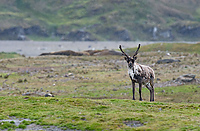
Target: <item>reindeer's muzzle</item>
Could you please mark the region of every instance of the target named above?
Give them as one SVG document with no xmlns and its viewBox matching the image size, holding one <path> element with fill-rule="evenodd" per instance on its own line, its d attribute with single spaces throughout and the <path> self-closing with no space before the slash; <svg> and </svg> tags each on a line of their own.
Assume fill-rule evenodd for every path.
<svg viewBox="0 0 200 131">
<path fill-rule="evenodd" d="M 133 67 L 133 63 L 131 62 L 128 63 L 129 68 L 132 68 Z"/>
</svg>

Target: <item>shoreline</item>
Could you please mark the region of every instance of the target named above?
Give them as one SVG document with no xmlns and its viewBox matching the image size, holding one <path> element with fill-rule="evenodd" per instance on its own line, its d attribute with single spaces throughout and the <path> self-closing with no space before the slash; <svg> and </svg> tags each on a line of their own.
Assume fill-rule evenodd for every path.
<svg viewBox="0 0 200 131">
<path fill-rule="evenodd" d="M 193 42 L 183 41 L 0 41 L 0 52 L 15 52 L 19 54 L 24 55 L 28 57 L 30 56 L 31 57 L 40 55 L 42 53 L 52 52 L 66 50 L 78 51 L 91 50 L 98 50 L 107 49 L 111 50 L 114 49 L 118 49 L 119 45 L 122 45 L 123 48 L 130 48 L 137 47 L 139 43 L 142 45 L 147 45 L 157 43 L 182 43 L 195 44 L 199 42 L 197 41 Z"/>
</svg>

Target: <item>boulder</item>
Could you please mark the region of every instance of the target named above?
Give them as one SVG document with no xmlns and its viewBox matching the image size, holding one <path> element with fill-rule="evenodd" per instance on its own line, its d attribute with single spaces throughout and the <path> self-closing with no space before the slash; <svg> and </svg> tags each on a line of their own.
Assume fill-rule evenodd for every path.
<svg viewBox="0 0 200 131">
<path fill-rule="evenodd" d="M 169 28 L 168 30 L 164 30 L 159 32 L 159 36 L 162 38 L 172 40 L 173 38 L 172 32 Z"/>
<path fill-rule="evenodd" d="M 50 93 L 48 93 L 44 95 L 46 96 L 44 97 L 53 97 L 55 96 Z"/>
<path fill-rule="evenodd" d="M 176 81 L 176 82 L 180 81 L 179 82 L 189 83 L 187 82 L 195 82 L 196 81 L 195 76 L 197 75 L 191 74 L 184 74 L 186 75 L 182 75 L 177 78 Z"/>
<path fill-rule="evenodd" d="M 62 40 L 67 41 L 95 41 L 96 40 L 91 33 L 83 30 L 77 30 L 69 32 L 69 34 L 68 34 L 62 38 Z"/>
<path fill-rule="evenodd" d="M 94 56 L 98 56 L 111 55 L 117 55 L 121 56 L 121 52 L 119 52 L 112 50 L 103 50 L 99 52 L 93 54 Z"/>
<path fill-rule="evenodd" d="M 0 30 L 0 40 L 18 40 L 18 35 L 21 35 L 23 32 L 23 28 L 21 27 L 12 27 L 2 30 Z"/>
<path fill-rule="evenodd" d="M 159 60 L 155 63 L 159 64 L 170 63 L 176 62 L 180 62 L 180 60 L 168 59 L 161 59 L 163 60 Z"/>
<path fill-rule="evenodd" d="M 195 26 L 193 25 L 184 25 L 180 27 L 179 26 L 178 33 L 180 33 L 182 35 L 192 37 L 200 37 L 200 26 L 196 25 Z"/>
<path fill-rule="evenodd" d="M 131 36 L 128 30 L 124 29 L 122 30 L 116 30 L 114 33 L 115 36 L 121 41 L 130 41 L 131 40 Z"/>
<path fill-rule="evenodd" d="M 49 36 L 48 32 L 43 28 L 37 25 L 32 26 L 27 28 L 22 29 L 24 30 L 24 34 L 27 35 L 36 35 L 40 36 L 47 37 Z"/>
<path fill-rule="evenodd" d="M 112 50 L 104 49 L 106 50 L 88 50 L 81 52 L 76 52 L 71 50 L 61 51 L 46 53 L 39 54 L 41 55 L 39 56 L 48 55 L 60 55 L 75 56 L 94 56 L 92 55 L 96 56 L 109 55 L 121 55 L 121 52 L 119 52 Z"/>
<path fill-rule="evenodd" d="M 26 36 L 24 35 L 18 35 L 17 41 L 18 40 L 22 40 L 20 41 L 27 40 Z"/>
<path fill-rule="evenodd" d="M 76 52 L 71 50 L 67 50 L 65 51 L 60 51 L 56 52 L 44 53 L 40 54 L 40 56 L 47 55 L 60 55 L 73 56 L 78 56 L 89 55 L 89 53 L 85 52 Z"/>
<path fill-rule="evenodd" d="M 35 35 L 40 36 L 47 37 L 49 36 L 48 32 L 44 29 L 37 25 L 29 27 L 27 27 L 25 28 L 20 26 L 12 27 L 2 30 L 0 30 L 0 40 L 27 40 L 29 39 L 25 36 L 30 35 Z"/>
<path fill-rule="evenodd" d="M 102 51 L 103 50 L 87 50 L 83 52 L 88 52 L 91 56 Z"/>
</svg>

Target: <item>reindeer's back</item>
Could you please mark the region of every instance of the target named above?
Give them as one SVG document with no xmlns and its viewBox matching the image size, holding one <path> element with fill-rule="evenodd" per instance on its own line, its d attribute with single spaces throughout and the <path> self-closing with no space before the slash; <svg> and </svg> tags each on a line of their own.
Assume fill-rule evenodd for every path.
<svg viewBox="0 0 200 131">
<path fill-rule="evenodd" d="M 141 65 L 139 64 L 141 70 L 142 76 L 144 76 L 150 79 L 154 79 L 155 77 L 154 70 L 150 67 L 145 65 Z"/>
</svg>

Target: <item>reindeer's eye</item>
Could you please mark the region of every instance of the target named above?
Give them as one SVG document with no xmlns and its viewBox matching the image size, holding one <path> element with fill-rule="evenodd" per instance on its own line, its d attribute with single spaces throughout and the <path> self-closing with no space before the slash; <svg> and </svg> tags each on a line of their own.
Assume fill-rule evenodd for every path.
<svg viewBox="0 0 200 131">
<path fill-rule="evenodd" d="M 128 61 L 128 58 L 126 57 L 123 58 L 127 61 Z"/>
<path fill-rule="evenodd" d="M 130 61 L 130 59 L 126 57 L 123 58 L 128 62 Z"/>
<path fill-rule="evenodd" d="M 137 58 L 138 57 L 134 57 L 135 61 Z"/>
</svg>

